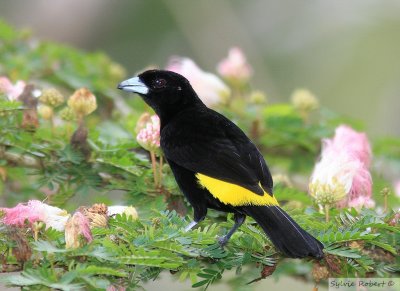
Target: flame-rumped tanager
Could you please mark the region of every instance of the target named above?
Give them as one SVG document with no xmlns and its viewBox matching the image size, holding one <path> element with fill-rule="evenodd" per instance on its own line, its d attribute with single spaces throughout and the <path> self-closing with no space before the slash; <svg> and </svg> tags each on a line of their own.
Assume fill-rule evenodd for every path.
<svg viewBox="0 0 400 291">
<path fill-rule="evenodd" d="M 194 212 L 194 219 L 185 230 L 189 230 L 205 218 L 208 208 L 234 213 L 234 225 L 225 236 L 219 239 L 220 245 L 225 245 L 233 234 L 242 224 L 247 216 L 251 217 L 260 225 L 277 249 L 289 257 L 300 258 L 308 256 L 318 258 L 323 258 L 323 245 L 316 239 L 302 228 L 281 208 L 273 194 L 273 180 L 269 169 L 259 150 L 238 126 L 224 116 L 206 106 L 198 96 L 187 79 L 179 74 L 170 71 L 160 70 L 149 70 L 135 77 L 125 80 L 118 85 L 118 89 L 139 94 L 142 98 L 156 113 L 160 118 L 161 123 L 160 134 L 160 144 L 165 157 L 169 163 L 178 185 L 193 208 Z"/>
</svg>

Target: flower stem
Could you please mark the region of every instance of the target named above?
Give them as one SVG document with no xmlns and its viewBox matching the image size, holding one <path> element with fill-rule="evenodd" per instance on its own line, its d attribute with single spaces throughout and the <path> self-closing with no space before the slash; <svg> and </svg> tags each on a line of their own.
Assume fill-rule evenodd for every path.
<svg viewBox="0 0 400 291">
<path fill-rule="evenodd" d="M 72 132 L 71 124 L 68 120 L 66 123 L 66 133 L 68 140 L 71 136 Z"/>
<path fill-rule="evenodd" d="M 77 116 L 78 123 L 78 127 L 82 126 L 84 123 L 84 115 L 80 114 Z"/>
<path fill-rule="evenodd" d="M 157 171 L 156 160 L 155 153 L 152 151 L 150 151 L 150 155 L 152 164 L 153 176 L 154 180 L 155 188 L 158 188 L 159 182 L 158 183 L 158 179 L 157 175 L 158 177 Z"/>
<path fill-rule="evenodd" d="M 388 195 L 384 195 L 384 213 L 387 213 L 388 209 Z"/>
<path fill-rule="evenodd" d="M 383 195 L 384 199 L 384 213 L 387 213 L 388 209 L 388 197 L 390 193 L 390 191 L 388 187 L 386 187 L 381 190 L 381 195 Z"/>
<path fill-rule="evenodd" d="M 162 173 L 163 161 L 163 157 L 160 153 L 159 168 L 159 181 L 161 187 L 162 181 Z"/>
<path fill-rule="evenodd" d="M 326 222 L 329 222 L 330 218 L 329 213 L 330 209 L 330 205 L 329 204 L 325 204 L 325 216 Z"/>
<path fill-rule="evenodd" d="M 304 123 L 305 124 L 309 124 L 309 111 L 307 110 L 300 110 L 300 115 Z"/>
<path fill-rule="evenodd" d="M 54 119 L 54 115 L 53 112 L 50 119 L 51 131 L 51 132 L 54 137 L 55 131 L 55 126 Z"/>
</svg>

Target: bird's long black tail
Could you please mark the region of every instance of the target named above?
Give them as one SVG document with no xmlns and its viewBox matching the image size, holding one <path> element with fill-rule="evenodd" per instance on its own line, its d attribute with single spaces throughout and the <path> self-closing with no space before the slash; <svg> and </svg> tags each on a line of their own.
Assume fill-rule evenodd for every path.
<svg viewBox="0 0 400 291">
<path fill-rule="evenodd" d="M 321 258 L 323 257 L 323 244 L 320 242 L 303 229 L 285 212 L 278 206 L 247 206 L 243 208 L 247 215 L 251 216 L 262 228 L 269 237 L 277 249 L 284 253 L 289 257 L 296 258 L 310 257 Z"/>
</svg>

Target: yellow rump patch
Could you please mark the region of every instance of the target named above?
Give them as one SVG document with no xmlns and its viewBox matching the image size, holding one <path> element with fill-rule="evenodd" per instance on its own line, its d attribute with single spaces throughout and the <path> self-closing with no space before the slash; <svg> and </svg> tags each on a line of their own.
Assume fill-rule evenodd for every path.
<svg viewBox="0 0 400 291">
<path fill-rule="evenodd" d="M 255 193 L 245 188 L 238 185 L 216 179 L 199 173 L 195 174 L 199 182 L 200 186 L 207 189 L 212 195 L 223 203 L 229 205 L 236 206 L 255 205 L 260 206 L 279 205 L 275 197 L 265 192 L 263 196 L 258 195 Z"/>
</svg>

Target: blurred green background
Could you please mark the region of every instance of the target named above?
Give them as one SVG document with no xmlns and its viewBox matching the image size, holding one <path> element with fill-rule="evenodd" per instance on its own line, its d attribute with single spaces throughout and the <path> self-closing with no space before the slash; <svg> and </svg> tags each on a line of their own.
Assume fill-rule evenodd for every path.
<svg viewBox="0 0 400 291">
<path fill-rule="evenodd" d="M 91 51 L 101 50 L 126 67 L 130 75 L 149 65 L 164 67 L 171 55 L 189 56 L 205 70 L 214 72 L 217 62 L 224 57 L 231 46 L 238 46 L 243 49 L 254 68 L 253 88 L 267 91 L 269 100 L 273 102 L 288 100 L 291 92 L 297 87 L 305 87 L 314 92 L 325 106 L 344 115 L 362 120 L 367 126 L 366 130 L 371 136 L 400 135 L 400 56 L 400 0 L 376 1 L 372 0 L 298 1 L 293 0 L 273 1 L 258 0 L 244 1 L 211 0 L 199 1 L 172 0 L 154 1 L 68 0 L 36 1 L 15 0 L 0 2 L 0 17 L 17 27 L 31 29 L 38 38 L 60 42 Z"/>
</svg>

